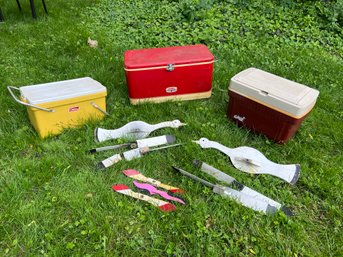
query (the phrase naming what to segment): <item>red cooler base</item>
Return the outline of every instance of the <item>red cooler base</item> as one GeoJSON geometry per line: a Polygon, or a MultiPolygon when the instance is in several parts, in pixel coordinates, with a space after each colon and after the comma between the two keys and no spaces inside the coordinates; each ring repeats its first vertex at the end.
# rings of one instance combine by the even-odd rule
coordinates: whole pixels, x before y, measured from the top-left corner
{"type": "Polygon", "coordinates": [[[234,121],[237,125],[247,127],[255,132],[260,133],[265,135],[269,138],[278,143],[284,143],[294,136],[294,135],[307,115],[297,119],[289,116],[285,114],[261,104],[243,96],[229,90],[229,101],[228,110],[227,114],[230,119],[234,121]]]}
{"type": "Polygon", "coordinates": [[[189,94],[178,95],[166,96],[159,97],[141,98],[130,98],[130,103],[134,105],[137,104],[141,103],[148,102],[158,103],[168,101],[178,101],[191,100],[208,98],[211,96],[212,90],[208,90],[210,91],[205,92],[189,94]]]}

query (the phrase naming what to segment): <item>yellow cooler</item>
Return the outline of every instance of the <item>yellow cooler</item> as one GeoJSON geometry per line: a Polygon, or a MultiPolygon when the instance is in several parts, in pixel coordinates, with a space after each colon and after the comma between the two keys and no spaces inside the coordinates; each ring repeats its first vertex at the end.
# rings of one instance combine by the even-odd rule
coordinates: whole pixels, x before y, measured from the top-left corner
{"type": "Polygon", "coordinates": [[[75,127],[84,123],[90,119],[101,119],[107,114],[106,109],[106,100],[107,90],[101,83],[89,77],[75,79],[62,81],[21,87],[20,88],[9,86],[8,89],[15,101],[26,106],[31,123],[41,137],[43,138],[49,135],[55,135],[61,133],[64,128],[75,127]],[[14,94],[13,90],[20,90],[20,101],[14,94]]]}

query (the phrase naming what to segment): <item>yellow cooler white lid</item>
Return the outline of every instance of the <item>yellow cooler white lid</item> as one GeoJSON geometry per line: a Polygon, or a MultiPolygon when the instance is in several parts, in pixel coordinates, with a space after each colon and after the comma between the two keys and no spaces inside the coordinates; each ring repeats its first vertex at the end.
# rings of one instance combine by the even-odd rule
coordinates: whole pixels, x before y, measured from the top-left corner
{"type": "Polygon", "coordinates": [[[104,93],[106,96],[107,90],[103,85],[97,81],[89,77],[83,77],[83,78],[54,82],[20,87],[21,97],[31,104],[39,104],[57,101],[73,98],[76,98],[82,96],[95,94],[100,93],[104,93]]]}
{"type": "Polygon", "coordinates": [[[318,90],[309,87],[256,68],[249,68],[237,74],[230,80],[229,90],[274,109],[293,117],[300,118],[310,112],[316,101],[319,94],[318,90]]]}

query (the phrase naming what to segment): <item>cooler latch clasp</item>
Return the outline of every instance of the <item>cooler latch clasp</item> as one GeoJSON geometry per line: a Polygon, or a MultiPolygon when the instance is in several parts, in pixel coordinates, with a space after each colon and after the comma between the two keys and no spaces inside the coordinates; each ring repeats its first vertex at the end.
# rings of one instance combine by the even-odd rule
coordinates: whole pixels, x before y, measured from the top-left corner
{"type": "Polygon", "coordinates": [[[166,68],[167,71],[173,71],[175,68],[176,67],[172,64],[168,64],[166,68]]]}

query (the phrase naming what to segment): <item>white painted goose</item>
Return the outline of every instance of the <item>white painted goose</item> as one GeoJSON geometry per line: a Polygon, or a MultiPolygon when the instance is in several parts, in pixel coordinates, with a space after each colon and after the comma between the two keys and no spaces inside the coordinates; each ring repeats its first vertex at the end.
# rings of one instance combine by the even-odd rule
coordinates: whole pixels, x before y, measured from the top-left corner
{"type": "Polygon", "coordinates": [[[229,148],[217,142],[208,140],[207,138],[202,138],[197,141],[192,141],[198,144],[203,148],[213,148],[218,150],[230,157],[230,159],[234,167],[242,171],[253,174],[269,174],[280,178],[284,180],[293,185],[297,182],[300,174],[300,164],[290,164],[288,165],[275,163],[269,160],[259,151],[253,148],[244,146],[235,148],[229,148]]]}
{"type": "Polygon", "coordinates": [[[169,121],[163,122],[156,124],[151,124],[141,121],[134,121],[130,122],[123,126],[117,129],[109,130],[100,128],[96,128],[94,132],[96,141],[101,142],[112,139],[122,138],[137,139],[146,138],[149,134],[158,129],[167,127],[176,128],[186,125],[178,120],[173,121],[169,121]]]}

